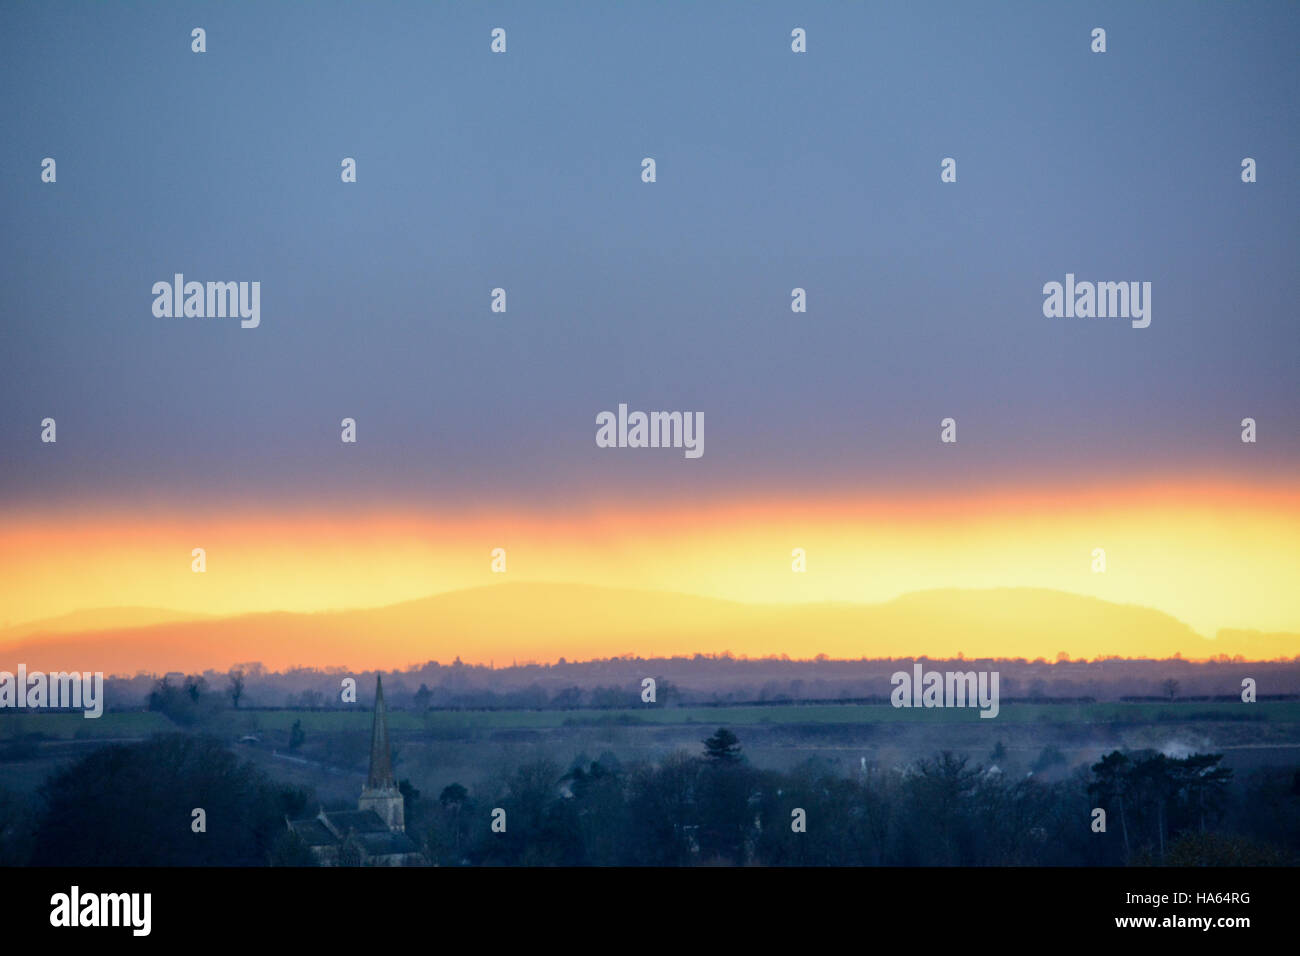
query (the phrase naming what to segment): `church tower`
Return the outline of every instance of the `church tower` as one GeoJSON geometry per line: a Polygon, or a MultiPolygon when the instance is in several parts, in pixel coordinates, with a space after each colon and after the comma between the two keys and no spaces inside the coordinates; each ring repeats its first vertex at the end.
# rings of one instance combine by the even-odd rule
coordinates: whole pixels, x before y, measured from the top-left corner
{"type": "Polygon", "coordinates": [[[377,674],[376,694],[368,779],[358,803],[359,810],[373,809],[393,832],[404,832],[404,800],[394,778],[391,763],[391,755],[381,677],[377,674]]]}

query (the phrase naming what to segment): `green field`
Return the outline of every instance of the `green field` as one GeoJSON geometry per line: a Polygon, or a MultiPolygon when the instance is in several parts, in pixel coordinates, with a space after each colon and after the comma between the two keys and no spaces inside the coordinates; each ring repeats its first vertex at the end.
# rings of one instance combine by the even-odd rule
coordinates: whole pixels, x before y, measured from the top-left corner
{"type": "MultiPolygon", "coordinates": [[[[1210,702],[1055,704],[1003,704],[996,719],[980,718],[976,709],[936,708],[895,708],[889,705],[823,704],[765,706],[682,707],[606,710],[536,710],[389,712],[389,727],[394,732],[437,732],[631,725],[640,726],[664,725],[739,726],[821,724],[931,724],[973,723],[993,727],[999,724],[1148,724],[1206,721],[1300,723],[1300,701],[1254,703],[1210,702]]],[[[48,739],[133,738],[180,728],[158,712],[110,712],[97,719],[86,719],[78,714],[8,713],[0,716],[0,740],[38,733],[48,739]]],[[[324,733],[368,730],[372,718],[367,704],[350,711],[268,710],[227,711],[191,729],[232,735],[289,730],[295,721],[301,721],[304,731],[324,733]]]]}

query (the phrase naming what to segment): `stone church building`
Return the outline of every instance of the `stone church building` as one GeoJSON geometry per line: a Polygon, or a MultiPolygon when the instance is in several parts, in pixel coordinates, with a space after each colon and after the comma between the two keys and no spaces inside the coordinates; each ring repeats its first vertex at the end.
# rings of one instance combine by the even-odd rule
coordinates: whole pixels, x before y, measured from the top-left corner
{"type": "Polygon", "coordinates": [[[313,818],[286,822],[289,829],[307,845],[320,865],[419,866],[427,863],[416,844],[405,832],[404,799],[393,776],[390,747],[381,678],[377,675],[368,778],[359,798],[357,811],[321,811],[313,818]]]}

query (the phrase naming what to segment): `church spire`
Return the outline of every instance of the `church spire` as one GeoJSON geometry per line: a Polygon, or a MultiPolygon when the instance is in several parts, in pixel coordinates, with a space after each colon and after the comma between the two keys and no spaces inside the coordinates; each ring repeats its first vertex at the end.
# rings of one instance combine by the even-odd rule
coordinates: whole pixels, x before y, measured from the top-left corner
{"type": "Polygon", "coordinates": [[[396,789],[391,765],[391,757],[381,676],[377,673],[376,695],[373,721],[369,771],[367,789],[396,789]]]}

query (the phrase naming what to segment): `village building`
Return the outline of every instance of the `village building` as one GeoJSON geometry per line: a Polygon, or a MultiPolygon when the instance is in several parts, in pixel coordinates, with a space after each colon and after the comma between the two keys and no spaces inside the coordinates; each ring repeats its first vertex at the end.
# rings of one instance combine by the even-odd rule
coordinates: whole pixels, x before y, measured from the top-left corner
{"type": "Polygon", "coordinates": [[[381,678],[377,675],[368,778],[358,801],[358,810],[334,811],[320,810],[315,817],[294,821],[286,820],[289,829],[305,843],[320,865],[415,866],[426,865],[427,861],[412,838],[405,833],[404,799],[395,780],[391,765],[391,753],[381,678]]]}

